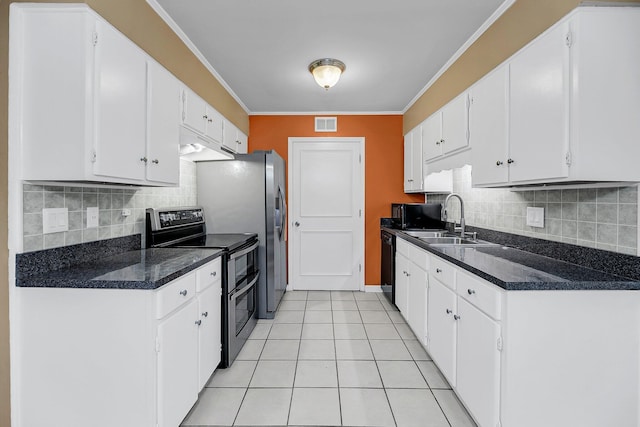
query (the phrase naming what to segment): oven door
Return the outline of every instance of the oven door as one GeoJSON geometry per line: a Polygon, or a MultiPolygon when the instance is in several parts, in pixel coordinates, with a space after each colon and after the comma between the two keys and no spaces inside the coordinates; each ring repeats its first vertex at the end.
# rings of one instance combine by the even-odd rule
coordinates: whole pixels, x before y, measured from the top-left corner
{"type": "Polygon", "coordinates": [[[258,264],[258,242],[256,241],[244,247],[238,249],[228,255],[227,270],[227,315],[228,361],[229,365],[233,362],[253,330],[257,321],[257,288],[259,275],[258,264]]]}

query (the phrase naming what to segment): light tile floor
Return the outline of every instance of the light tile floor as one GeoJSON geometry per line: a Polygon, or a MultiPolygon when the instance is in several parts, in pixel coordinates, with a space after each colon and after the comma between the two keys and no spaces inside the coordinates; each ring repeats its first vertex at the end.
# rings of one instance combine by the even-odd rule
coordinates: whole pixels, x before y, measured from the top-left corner
{"type": "Polygon", "coordinates": [[[466,427],[475,425],[439,371],[396,309],[379,293],[319,291],[287,291],[274,320],[260,320],[232,367],[216,371],[182,425],[187,426],[332,426],[466,427]]]}

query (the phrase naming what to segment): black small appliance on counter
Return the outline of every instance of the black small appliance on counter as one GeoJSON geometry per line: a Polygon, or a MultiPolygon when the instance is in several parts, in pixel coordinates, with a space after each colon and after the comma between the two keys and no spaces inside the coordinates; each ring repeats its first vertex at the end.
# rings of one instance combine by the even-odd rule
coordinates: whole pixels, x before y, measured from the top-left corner
{"type": "Polygon", "coordinates": [[[441,217],[442,205],[439,203],[392,203],[392,218],[393,228],[405,230],[418,229],[445,229],[445,224],[441,217]]]}
{"type": "MultiPolygon", "coordinates": [[[[441,219],[442,204],[438,203],[411,204],[403,203],[393,203],[391,209],[391,228],[404,230],[445,229],[445,224],[441,219]]],[[[382,250],[381,251],[381,288],[385,296],[390,302],[395,304],[395,267],[396,235],[381,229],[382,250]]]]}

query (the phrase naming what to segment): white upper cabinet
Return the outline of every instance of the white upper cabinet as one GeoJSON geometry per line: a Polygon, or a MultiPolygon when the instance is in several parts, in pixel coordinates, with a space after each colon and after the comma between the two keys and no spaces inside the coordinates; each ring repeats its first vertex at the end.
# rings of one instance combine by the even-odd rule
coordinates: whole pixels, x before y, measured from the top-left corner
{"type": "Polygon", "coordinates": [[[436,158],[440,156],[442,152],[441,145],[442,135],[442,117],[440,112],[437,112],[426,119],[422,124],[423,155],[424,161],[428,161],[436,158]]]}
{"type": "Polygon", "coordinates": [[[516,182],[543,179],[562,178],[568,176],[568,163],[565,157],[568,151],[569,71],[569,48],[565,42],[569,29],[566,22],[545,34],[514,57],[510,64],[510,104],[509,108],[510,126],[509,139],[511,143],[509,160],[510,180],[516,182]]]}
{"type": "Polygon", "coordinates": [[[214,142],[221,145],[223,138],[223,117],[213,108],[191,90],[185,87],[182,91],[182,124],[187,127],[190,128],[202,136],[205,142],[214,142]]]}
{"type": "Polygon", "coordinates": [[[457,97],[447,104],[440,110],[425,120],[422,125],[423,155],[423,161],[428,162],[434,160],[440,157],[460,150],[468,146],[469,142],[468,116],[469,102],[468,94],[465,92],[457,97]]]}
{"type": "Polygon", "coordinates": [[[246,154],[248,151],[248,140],[247,136],[228,120],[224,118],[223,123],[223,134],[222,143],[223,147],[232,152],[239,154],[246,154]]]}
{"type": "Polygon", "coordinates": [[[482,80],[471,89],[470,126],[470,143],[472,147],[472,177],[474,185],[502,183],[508,181],[508,166],[509,150],[507,133],[508,129],[508,65],[496,70],[482,80]]]}
{"type": "Polygon", "coordinates": [[[147,160],[145,146],[146,134],[146,59],[137,46],[108,24],[100,20],[96,20],[95,47],[94,125],[95,131],[95,157],[94,171],[95,175],[144,181],[147,160]]]}
{"type": "Polygon", "coordinates": [[[404,136],[404,193],[423,192],[422,146],[422,138],[420,125],[404,136]]]}
{"type": "Polygon", "coordinates": [[[207,115],[206,114],[207,105],[205,101],[188,88],[183,88],[181,100],[182,100],[182,124],[201,134],[205,133],[207,115]]]}
{"type": "Polygon", "coordinates": [[[173,185],[179,185],[179,105],[180,90],[179,81],[165,69],[153,61],[149,61],[147,66],[148,76],[148,104],[147,111],[148,115],[147,138],[147,180],[161,182],[173,185]]]}
{"type": "Polygon", "coordinates": [[[473,186],[519,185],[579,181],[640,181],[640,174],[636,163],[640,155],[640,79],[640,56],[634,53],[638,51],[637,42],[640,38],[640,8],[580,7],[548,30],[507,61],[503,67],[508,89],[507,114],[503,119],[501,99],[505,89],[495,72],[471,88],[473,102],[471,113],[471,138],[473,149],[473,186]],[[508,131],[508,150],[504,149],[502,120],[506,120],[508,131]]]}
{"type": "MultiPolygon", "coordinates": [[[[176,165],[178,153],[175,145],[175,159],[166,159],[168,149],[155,136],[163,131],[147,127],[157,125],[155,118],[159,111],[149,90],[154,90],[148,83],[147,67],[148,55],[87,7],[83,5],[65,6],[50,5],[19,7],[12,7],[11,46],[13,54],[11,64],[11,91],[19,96],[10,104],[18,127],[15,141],[20,148],[23,166],[21,178],[25,180],[70,181],[87,181],[145,185],[177,185],[176,165]],[[155,168],[161,164],[172,169],[156,173],[155,168]],[[159,163],[150,163],[154,158],[159,163]]],[[[175,115],[163,126],[177,125],[179,116],[175,115]]],[[[163,139],[175,138],[175,130],[171,130],[163,139]]],[[[172,97],[171,101],[174,106],[178,99],[172,97]]]]}

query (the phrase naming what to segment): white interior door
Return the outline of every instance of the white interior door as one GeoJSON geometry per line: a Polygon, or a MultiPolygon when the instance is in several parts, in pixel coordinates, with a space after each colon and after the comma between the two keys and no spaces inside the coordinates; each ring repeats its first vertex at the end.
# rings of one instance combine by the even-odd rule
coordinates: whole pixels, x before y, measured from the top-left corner
{"type": "Polygon", "coordinates": [[[322,290],[358,290],[364,288],[364,169],[363,164],[364,138],[289,138],[289,167],[290,233],[289,238],[290,284],[293,289],[322,290]]]}

